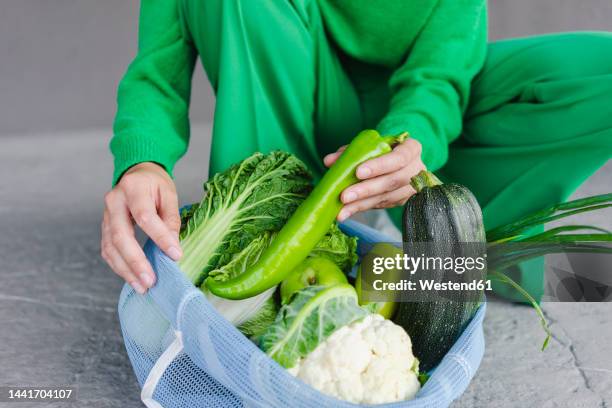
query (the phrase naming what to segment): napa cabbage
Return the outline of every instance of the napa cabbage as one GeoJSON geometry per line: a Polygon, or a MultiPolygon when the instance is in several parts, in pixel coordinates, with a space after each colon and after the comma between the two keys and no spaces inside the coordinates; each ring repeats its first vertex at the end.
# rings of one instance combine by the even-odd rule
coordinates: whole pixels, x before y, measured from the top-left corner
{"type": "Polygon", "coordinates": [[[266,233],[278,232],[311,190],[311,176],[305,165],[295,156],[284,152],[276,151],[268,154],[256,153],[225,171],[216,174],[204,184],[205,194],[202,201],[184,213],[183,227],[180,233],[181,244],[184,254],[179,263],[179,267],[196,286],[200,286],[210,271],[223,266],[249,245],[252,241],[266,233]]]}

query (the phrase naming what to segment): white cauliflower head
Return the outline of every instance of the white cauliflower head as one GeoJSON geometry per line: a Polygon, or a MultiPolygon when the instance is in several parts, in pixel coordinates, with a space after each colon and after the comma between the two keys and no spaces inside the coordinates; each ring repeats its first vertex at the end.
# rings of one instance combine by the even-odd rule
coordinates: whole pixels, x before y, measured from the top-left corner
{"type": "Polygon", "coordinates": [[[420,388],[418,377],[418,362],[412,353],[412,346],[410,338],[403,328],[377,314],[369,314],[362,320],[339,329],[318,346],[295,366],[289,369],[290,373],[323,393],[354,403],[367,404],[379,404],[412,399],[420,388]]]}

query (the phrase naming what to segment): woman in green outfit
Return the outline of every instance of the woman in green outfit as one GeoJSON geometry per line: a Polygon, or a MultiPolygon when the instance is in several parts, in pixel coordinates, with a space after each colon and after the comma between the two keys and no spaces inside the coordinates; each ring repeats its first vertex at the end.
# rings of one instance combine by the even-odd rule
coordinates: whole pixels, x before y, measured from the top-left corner
{"type": "MultiPolygon", "coordinates": [[[[171,179],[173,165],[186,151],[189,138],[188,113],[192,72],[198,55],[216,94],[210,173],[221,171],[256,151],[280,149],[297,154],[319,177],[339,154],[335,152],[363,128],[375,128],[385,135],[409,131],[411,138],[388,154],[360,165],[356,174],[362,181],[344,191],[341,198],[345,204],[340,219],[371,208],[386,208],[397,223],[401,205],[413,194],[408,179],[425,166],[444,179],[469,186],[482,205],[486,227],[493,227],[563,199],[612,156],[612,35],[607,33],[567,33],[487,43],[486,0],[205,0],[141,0],[139,52],[119,86],[117,114],[111,148],[115,158],[114,189],[107,194],[102,233],[102,254],[113,270],[141,293],[154,283],[154,275],[134,237],[133,219],[172,259],[181,257],[177,233],[180,225],[175,187],[171,179]]],[[[542,270],[518,278],[535,296],[542,292],[542,270]]]]}

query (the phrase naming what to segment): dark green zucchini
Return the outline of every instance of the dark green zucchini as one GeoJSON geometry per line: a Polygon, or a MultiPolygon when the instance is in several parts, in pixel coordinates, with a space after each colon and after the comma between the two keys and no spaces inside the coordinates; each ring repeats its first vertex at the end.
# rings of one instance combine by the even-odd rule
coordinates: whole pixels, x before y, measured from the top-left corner
{"type": "MultiPolygon", "coordinates": [[[[474,196],[466,187],[456,184],[442,184],[432,173],[424,171],[412,179],[412,184],[417,193],[407,201],[404,208],[403,225],[404,253],[414,256],[415,247],[423,248],[422,243],[427,243],[428,255],[435,256],[452,251],[453,256],[461,255],[460,251],[474,252],[474,245],[455,245],[459,243],[485,243],[486,239],[480,206],[474,196]]],[[[428,370],[436,366],[458,338],[482,301],[483,291],[445,291],[443,297],[434,291],[421,291],[418,295],[418,301],[408,302],[401,302],[393,320],[398,324],[404,327],[412,339],[414,355],[420,360],[421,369],[428,370]]],[[[426,278],[439,282],[449,281],[449,276],[456,282],[486,278],[486,267],[480,271],[461,274],[442,270],[428,270],[426,278]]],[[[422,279],[423,275],[412,277],[422,279]]]]}

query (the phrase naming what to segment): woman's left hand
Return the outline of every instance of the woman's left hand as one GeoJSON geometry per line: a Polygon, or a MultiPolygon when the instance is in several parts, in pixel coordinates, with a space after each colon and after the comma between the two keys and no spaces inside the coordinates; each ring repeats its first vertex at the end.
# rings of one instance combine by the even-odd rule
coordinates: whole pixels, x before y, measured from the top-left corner
{"type": "MultiPolygon", "coordinates": [[[[403,205],[415,192],[410,183],[412,177],[426,168],[421,159],[421,145],[416,139],[409,139],[394,148],[392,152],[365,162],[360,165],[356,171],[357,178],[363,181],[349,187],[343,191],[340,198],[344,205],[337,218],[339,222],[359,212],[375,208],[388,208],[403,205]]],[[[342,146],[335,152],[324,157],[324,163],[328,168],[336,161],[346,147],[342,146]]]]}

